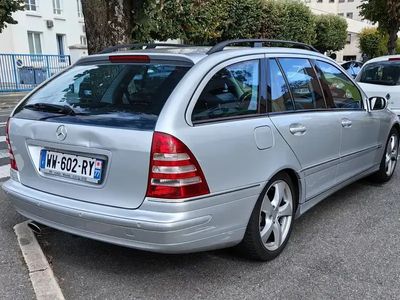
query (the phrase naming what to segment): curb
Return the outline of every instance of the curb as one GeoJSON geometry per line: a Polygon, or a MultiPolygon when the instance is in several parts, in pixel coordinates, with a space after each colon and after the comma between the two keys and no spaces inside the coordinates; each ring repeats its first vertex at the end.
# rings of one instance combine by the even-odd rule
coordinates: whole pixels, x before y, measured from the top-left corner
{"type": "Polygon", "coordinates": [[[52,270],[34,234],[27,224],[32,221],[27,220],[14,226],[14,230],[16,234],[20,248],[28,268],[31,282],[38,300],[65,300],[65,299],[59,286],[52,270]]]}

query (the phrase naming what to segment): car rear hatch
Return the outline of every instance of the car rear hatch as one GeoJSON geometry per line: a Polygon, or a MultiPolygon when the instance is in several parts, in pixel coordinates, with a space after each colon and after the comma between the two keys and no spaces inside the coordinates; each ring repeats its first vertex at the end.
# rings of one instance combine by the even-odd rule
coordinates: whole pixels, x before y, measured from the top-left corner
{"type": "Polygon", "coordinates": [[[132,209],[140,206],[146,196],[152,138],[157,119],[166,100],[193,63],[186,60],[171,60],[143,55],[111,55],[82,62],[50,81],[30,96],[16,109],[10,121],[9,130],[13,153],[16,160],[21,183],[32,188],[72,199],[105,205],[132,209]]]}

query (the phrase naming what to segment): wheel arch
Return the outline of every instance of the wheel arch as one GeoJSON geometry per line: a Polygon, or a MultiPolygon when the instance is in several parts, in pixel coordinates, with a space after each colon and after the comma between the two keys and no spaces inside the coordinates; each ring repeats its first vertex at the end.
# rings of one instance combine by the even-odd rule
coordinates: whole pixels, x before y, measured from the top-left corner
{"type": "Polygon", "coordinates": [[[399,135],[400,133],[400,124],[396,122],[396,123],[393,124],[392,128],[395,128],[397,131],[399,135]]]}
{"type": "Polygon", "coordinates": [[[295,216],[299,215],[298,214],[298,208],[299,206],[302,202],[304,185],[302,183],[302,179],[299,173],[293,168],[289,167],[286,167],[279,170],[278,170],[272,174],[265,183],[262,189],[263,192],[265,188],[269,183],[273,177],[281,173],[286,173],[290,178],[295,188],[296,197],[294,198],[296,199],[295,203],[296,207],[295,212],[296,210],[295,216]]]}
{"type": "Polygon", "coordinates": [[[285,168],[276,173],[277,174],[282,173],[286,173],[290,178],[295,188],[296,197],[294,198],[296,199],[295,204],[296,206],[295,211],[297,212],[298,207],[300,202],[302,188],[300,176],[299,175],[294,169],[290,168],[285,168]]]}

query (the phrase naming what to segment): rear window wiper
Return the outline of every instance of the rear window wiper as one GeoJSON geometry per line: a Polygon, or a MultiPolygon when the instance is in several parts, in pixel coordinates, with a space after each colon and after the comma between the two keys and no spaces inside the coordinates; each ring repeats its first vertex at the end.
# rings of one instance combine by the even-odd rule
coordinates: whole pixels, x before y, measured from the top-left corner
{"type": "Polygon", "coordinates": [[[67,105],[63,105],[46,103],[37,103],[33,104],[28,104],[23,107],[25,109],[29,109],[39,111],[54,113],[64,115],[69,115],[74,116],[81,113],[78,113],[71,107],[67,105]]]}

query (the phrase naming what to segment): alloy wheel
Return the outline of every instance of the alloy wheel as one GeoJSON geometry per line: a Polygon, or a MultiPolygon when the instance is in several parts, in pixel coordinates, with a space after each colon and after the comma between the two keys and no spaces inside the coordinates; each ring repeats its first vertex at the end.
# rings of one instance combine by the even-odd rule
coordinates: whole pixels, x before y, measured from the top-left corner
{"type": "Polygon", "coordinates": [[[388,142],[386,149],[385,162],[385,167],[386,175],[390,177],[393,173],[397,162],[398,154],[398,137],[396,134],[392,134],[389,139],[388,142]]]}
{"type": "Polygon", "coordinates": [[[264,246],[271,251],[277,250],[284,242],[289,232],[293,216],[293,196],[289,186],[284,180],[277,180],[269,188],[264,197],[261,207],[259,219],[259,226],[260,236],[264,246]]]}

